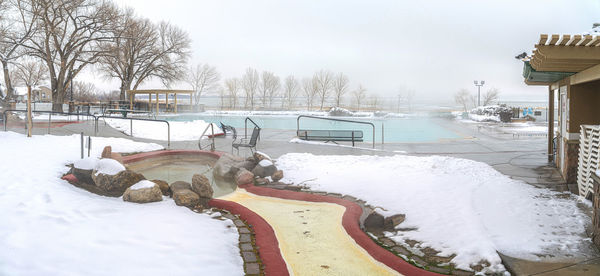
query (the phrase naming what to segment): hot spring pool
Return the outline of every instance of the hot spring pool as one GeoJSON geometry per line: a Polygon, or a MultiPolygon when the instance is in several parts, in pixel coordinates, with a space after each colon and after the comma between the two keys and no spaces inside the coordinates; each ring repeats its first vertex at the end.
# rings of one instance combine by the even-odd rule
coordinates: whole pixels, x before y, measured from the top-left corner
{"type": "Polygon", "coordinates": [[[184,154],[166,154],[153,156],[149,156],[140,160],[125,162],[128,168],[136,172],[143,174],[145,178],[151,180],[155,179],[165,181],[170,184],[176,181],[183,181],[191,183],[193,174],[202,174],[209,179],[214,192],[213,197],[219,197],[235,191],[236,185],[232,183],[214,178],[211,170],[218,158],[199,152],[193,155],[187,152],[184,154]]]}
{"type": "MultiPolygon", "coordinates": [[[[367,122],[372,122],[375,126],[375,138],[376,142],[381,142],[382,126],[383,124],[385,142],[437,142],[447,140],[463,139],[465,137],[453,131],[446,126],[444,119],[426,116],[409,116],[407,117],[395,117],[387,118],[371,117],[367,118],[361,117],[340,117],[340,119],[344,119],[367,122]]],[[[364,140],[368,142],[373,140],[373,131],[370,125],[314,119],[308,118],[301,118],[300,123],[300,129],[343,130],[362,130],[364,135],[364,140]]],[[[167,116],[161,118],[170,121],[186,121],[201,120],[218,124],[221,122],[228,125],[238,128],[238,132],[243,130],[246,116],[234,115],[216,115],[194,114],[185,114],[187,115],[167,116]]],[[[291,115],[251,115],[250,118],[258,124],[261,128],[268,129],[296,130],[297,124],[297,116],[291,115]]]]}

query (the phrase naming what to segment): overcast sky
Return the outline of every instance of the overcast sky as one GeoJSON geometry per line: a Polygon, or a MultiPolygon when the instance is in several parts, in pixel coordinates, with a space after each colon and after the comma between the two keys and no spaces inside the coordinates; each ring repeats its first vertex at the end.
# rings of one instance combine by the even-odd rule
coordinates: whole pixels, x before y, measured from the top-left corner
{"type": "MultiPolygon", "coordinates": [[[[522,63],[513,57],[523,51],[530,52],[540,33],[575,34],[590,30],[594,22],[600,22],[600,0],[511,0],[489,1],[449,0],[433,1],[267,1],[117,0],[118,4],[133,7],[139,15],[158,21],[168,21],[186,30],[193,41],[193,63],[206,63],[216,66],[223,78],[241,76],[247,67],[271,71],[283,78],[290,74],[300,77],[310,76],[317,70],[326,69],[336,72],[343,72],[349,76],[353,88],[361,83],[371,92],[394,97],[402,86],[416,90],[416,98],[424,101],[433,99],[452,101],[452,94],[463,87],[475,91],[473,79],[486,80],[485,89],[495,87],[500,89],[503,100],[517,100],[546,99],[546,87],[528,87],[522,82],[522,63]]],[[[104,89],[119,89],[115,82],[110,88],[107,84],[99,85],[104,89]]],[[[148,83],[147,88],[160,84],[148,83]]]]}

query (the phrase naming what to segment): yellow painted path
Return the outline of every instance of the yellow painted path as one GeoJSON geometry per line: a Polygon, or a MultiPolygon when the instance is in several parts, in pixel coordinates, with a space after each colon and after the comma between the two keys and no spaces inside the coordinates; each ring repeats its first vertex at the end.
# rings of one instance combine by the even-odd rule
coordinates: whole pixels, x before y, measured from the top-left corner
{"type": "Polygon", "coordinates": [[[243,189],[238,188],[235,192],[219,198],[220,199],[235,202],[244,206],[259,215],[269,223],[273,229],[277,238],[282,255],[291,275],[399,275],[398,273],[372,257],[349,236],[342,225],[342,217],[346,208],[337,204],[321,202],[311,202],[283,199],[252,194],[243,189]]]}

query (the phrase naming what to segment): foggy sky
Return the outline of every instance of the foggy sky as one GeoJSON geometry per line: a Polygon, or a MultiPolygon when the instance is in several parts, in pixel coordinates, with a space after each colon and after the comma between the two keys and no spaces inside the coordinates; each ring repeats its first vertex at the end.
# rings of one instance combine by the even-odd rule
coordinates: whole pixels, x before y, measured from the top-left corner
{"type": "MultiPolygon", "coordinates": [[[[600,22],[600,1],[578,0],[422,1],[251,1],[117,0],[118,4],[133,7],[138,14],[156,21],[168,21],[186,30],[192,39],[192,63],[206,63],[216,66],[223,78],[240,77],[247,67],[271,71],[283,78],[290,74],[300,77],[309,77],[317,70],[326,69],[336,72],[343,72],[349,76],[353,90],[360,82],[371,92],[384,96],[396,96],[401,86],[416,90],[416,100],[452,101],[452,94],[463,87],[475,91],[473,79],[486,81],[485,89],[495,87],[501,90],[501,100],[546,99],[546,87],[528,87],[522,82],[522,63],[513,57],[523,51],[531,52],[541,33],[575,34],[590,30],[594,22],[600,22]]],[[[95,82],[103,89],[118,89],[119,85],[95,82]]],[[[149,82],[145,88],[161,86],[158,82],[149,82]]],[[[189,88],[183,83],[176,88],[189,88]]]]}

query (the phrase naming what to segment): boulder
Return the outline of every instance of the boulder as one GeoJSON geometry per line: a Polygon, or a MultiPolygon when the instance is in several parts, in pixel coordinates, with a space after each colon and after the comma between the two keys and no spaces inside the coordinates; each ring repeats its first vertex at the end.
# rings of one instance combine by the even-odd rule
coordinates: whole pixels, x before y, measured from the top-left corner
{"type": "Polygon", "coordinates": [[[235,177],[235,181],[236,185],[241,186],[239,185],[251,184],[253,183],[254,175],[253,173],[243,168],[239,170],[235,177]]]}
{"type": "Polygon", "coordinates": [[[159,187],[163,195],[167,196],[170,194],[169,185],[167,182],[160,180],[150,180],[155,183],[159,186],[159,187]]]}
{"type": "Polygon", "coordinates": [[[138,182],[145,179],[144,175],[128,170],[124,170],[114,175],[92,172],[92,178],[96,186],[100,190],[103,195],[109,196],[118,197],[122,196],[126,189],[138,182]]]}
{"type": "Polygon", "coordinates": [[[283,171],[281,170],[277,170],[276,172],[272,174],[271,179],[275,182],[277,182],[283,178],[283,171]]]}
{"type": "Polygon", "coordinates": [[[113,153],[115,152],[111,153],[111,154],[109,158],[112,159],[113,159],[119,162],[119,163],[123,164],[123,158],[121,154],[119,153],[113,153]]]}
{"type": "Polygon", "coordinates": [[[269,160],[263,159],[256,165],[252,171],[252,173],[256,176],[261,177],[265,177],[272,176],[277,170],[277,169],[273,163],[273,162],[269,160]]]}
{"type": "Polygon", "coordinates": [[[384,229],[391,231],[395,229],[395,227],[404,221],[406,216],[403,214],[397,214],[392,216],[384,218],[384,229]]]}
{"type": "Polygon", "coordinates": [[[217,179],[221,179],[231,181],[235,180],[234,179],[235,174],[240,167],[235,167],[236,164],[241,163],[245,159],[226,153],[225,153],[216,161],[213,171],[213,176],[217,179]]]}
{"type": "Polygon", "coordinates": [[[268,178],[257,178],[256,180],[256,184],[259,185],[266,185],[270,184],[270,182],[268,178]]]}
{"type": "Polygon", "coordinates": [[[180,190],[185,189],[191,190],[191,184],[187,182],[183,181],[177,181],[170,184],[170,186],[171,194],[173,195],[176,191],[180,190]]]}
{"type": "Polygon", "coordinates": [[[207,177],[201,174],[194,174],[192,178],[192,182],[191,186],[192,190],[193,191],[203,198],[212,198],[213,194],[213,190],[209,180],[207,177]]]}
{"type": "Polygon", "coordinates": [[[71,171],[72,174],[76,177],[78,181],[89,184],[93,184],[94,182],[92,178],[93,169],[82,169],[75,167],[73,167],[71,171]]]}
{"type": "Polygon", "coordinates": [[[179,189],[173,192],[173,198],[177,206],[185,206],[191,208],[192,208],[200,203],[200,197],[190,189],[179,189]]]}
{"type": "Polygon", "coordinates": [[[376,212],[372,212],[372,213],[368,215],[364,222],[364,226],[367,230],[372,231],[374,230],[379,231],[383,230],[384,224],[384,216],[376,212]]]}
{"type": "Polygon", "coordinates": [[[105,146],[101,154],[101,158],[111,158],[112,148],[111,146],[105,146]]]}
{"type": "Polygon", "coordinates": [[[261,152],[257,151],[253,154],[253,156],[256,163],[257,163],[263,160],[267,160],[272,161],[272,159],[267,155],[261,152]]]}
{"type": "Polygon", "coordinates": [[[123,200],[128,202],[143,203],[162,201],[162,193],[159,185],[151,181],[143,180],[139,182],[126,189],[123,195],[123,200]]]}

